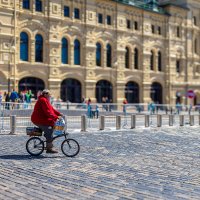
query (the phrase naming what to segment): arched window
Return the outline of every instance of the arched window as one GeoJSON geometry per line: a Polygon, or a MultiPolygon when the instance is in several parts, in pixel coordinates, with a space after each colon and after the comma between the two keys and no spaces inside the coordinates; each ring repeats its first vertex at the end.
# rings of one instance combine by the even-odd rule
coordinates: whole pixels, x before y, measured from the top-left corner
{"type": "Polygon", "coordinates": [[[41,35],[37,34],[35,38],[35,61],[38,62],[43,62],[43,37],[41,35]]]}
{"type": "Polygon", "coordinates": [[[23,5],[23,9],[30,9],[30,0],[23,0],[23,4],[22,7],[23,5]]]}
{"type": "Polygon", "coordinates": [[[160,50],[158,53],[158,71],[162,71],[162,56],[160,50]]]}
{"type": "Polygon", "coordinates": [[[63,65],[64,64],[68,64],[68,40],[65,38],[63,38],[62,41],[62,49],[61,53],[62,55],[61,56],[63,65]]]}
{"type": "Polygon", "coordinates": [[[126,47],[125,58],[125,68],[130,68],[130,51],[128,47],[126,47]]]}
{"type": "Polygon", "coordinates": [[[35,3],[35,8],[37,12],[42,12],[42,1],[40,0],[36,0],[35,3]]]}
{"type": "Polygon", "coordinates": [[[106,59],[107,63],[106,61],[107,67],[111,67],[112,63],[112,56],[111,58],[112,54],[112,48],[110,44],[107,44],[106,49],[107,61],[106,59]]]}
{"type": "Polygon", "coordinates": [[[151,51],[150,60],[150,70],[154,70],[154,53],[155,52],[151,51]]]}
{"type": "Polygon", "coordinates": [[[139,53],[137,48],[135,48],[134,51],[134,68],[137,69],[139,68],[139,53]]]}
{"type": "Polygon", "coordinates": [[[20,60],[24,61],[28,61],[28,53],[29,55],[28,43],[29,39],[27,33],[23,32],[21,32],[20,37],[20,60]]]}
{"type": "Polygon", "coordinates": [[[74,42],[74,64],[76,65],[80,65],[81,63],[81,59],[80,48],[80,44],[79,40],[76,39],[74,42]]]}
{"type": "Polygon", "coordinates": [[[101,45],[102,44],[98,43],[96,45],[96,66],[101,66],[101,45]]]}
{"type": "Polygon", "coordinates": [[[194,51],[196,55],[198,52],[198,42],[196,38],[194,41],[194,51]]]}

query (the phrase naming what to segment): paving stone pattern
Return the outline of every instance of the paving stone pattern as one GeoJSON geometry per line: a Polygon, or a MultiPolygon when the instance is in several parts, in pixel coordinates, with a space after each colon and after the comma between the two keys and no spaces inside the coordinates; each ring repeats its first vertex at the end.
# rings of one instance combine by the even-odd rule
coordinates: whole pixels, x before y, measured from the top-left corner
{"type": "MultiPolygon", "coordinates": [[[[99,200],[103,199],[120,200],[136,199],[140,200],[147,199],[149,200],[154,199],[178,199],[182,200],[187,199],[200,199],[200,175],[199,171],[200,161],[200,136],[198,127],[191,127],[183,128],[178,128],[150,129],[139,129],[123,131],[84,133],[75,133],[71,134],[72,138],[77,139],[81,146],[81,150],[78,156],[74,158],[67,158],[60,152],[56,155],[51,155],[44,153],[39,157],[32,157],[26,152],[25,147],[27,136],[21,135],[12,136],[10,135],[1,135],[0,144],[0,199],[4,200],[11,199],[25,199],[29,200],[33,199],[42,200],[46,199],[50,200],[57,199],[82,199],[99,200]]],[[[54,144],[59,147],[61,139],[54,144]]]]}

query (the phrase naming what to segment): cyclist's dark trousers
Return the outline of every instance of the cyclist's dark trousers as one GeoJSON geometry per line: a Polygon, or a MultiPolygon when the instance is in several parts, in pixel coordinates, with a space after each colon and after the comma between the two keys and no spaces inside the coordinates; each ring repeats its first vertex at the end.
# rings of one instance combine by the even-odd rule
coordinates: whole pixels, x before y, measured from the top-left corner
{"type": "Polygon", "coordinates": [[[53,127],[49,126],[41,125],[37,125],[38,127],[44,131],[44,137],[46,138],[47,142],[52,142],[53,136],[53,127]]]}

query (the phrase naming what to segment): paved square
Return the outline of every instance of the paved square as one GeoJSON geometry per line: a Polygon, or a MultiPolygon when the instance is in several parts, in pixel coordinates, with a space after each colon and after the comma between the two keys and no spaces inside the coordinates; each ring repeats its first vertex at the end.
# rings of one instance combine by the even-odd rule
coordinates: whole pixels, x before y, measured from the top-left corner
{"type": "MultiPolygon", "coordinates": [[[[200,159],[200,138],[199,127],[182,127],[184,128],[141,129],[111,132],[81,133],[72,133],[71,137],[77,139],[81,146],[81,150],[78,156],[74,158],[67,158],[61,152],[57,155],[44,154],[39,157],[32,157],[28,155],[25,148],[25,144],[28,137],[23,135],[14,136],[6,135],[0,135],[0,199],[49,199],[89,199],[93,200],[98,199],[162,199],[200,199],[200,177],[199,173],[200,159]]],[[[55,146],[59,147],[61,141],[58,141],[55,146]]]]}

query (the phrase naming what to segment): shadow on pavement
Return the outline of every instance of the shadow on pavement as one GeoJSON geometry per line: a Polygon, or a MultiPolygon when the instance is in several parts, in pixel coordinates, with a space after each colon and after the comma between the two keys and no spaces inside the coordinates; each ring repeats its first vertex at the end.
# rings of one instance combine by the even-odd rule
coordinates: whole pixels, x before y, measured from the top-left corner
{"type": "Polygon", "coordinates": [[[63,158],[67,156],[51,156],[47,157],[42,155],[38,156],[24,155],[0,155],[0,159],[5,160],[23,160],[38,159],[46,159],[51,158],[49,159],[54,158],[63,158]]]}

